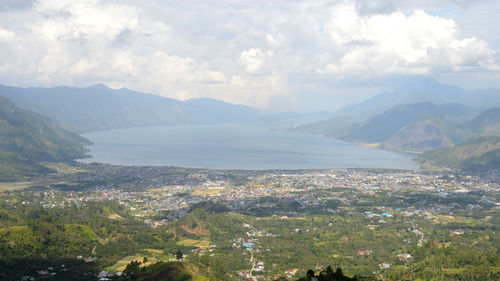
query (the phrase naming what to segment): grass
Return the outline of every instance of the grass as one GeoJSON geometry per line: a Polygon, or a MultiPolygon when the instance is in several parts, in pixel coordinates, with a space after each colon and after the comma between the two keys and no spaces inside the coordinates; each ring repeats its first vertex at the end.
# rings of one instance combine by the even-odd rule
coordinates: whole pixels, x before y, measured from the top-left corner
{"type": "Polygon", "coordinates": [[[10,227],[0,228],[0,235],[2,238],[2,240],[6,241],[11,244],[22,244],[33,245],[35,242],[31,230],[29,230],[27,226],[14,226],[10,227]]]}
{"type": "Polygon", "coordinates": [[[155,249],[142,249],[140,252],[134,255],[127,256],[119,260],[112,265],[105,268],[106,271],[111,272],[123,271],[129,263],[133,261],[137,261],[141,262],[143,266],[148,266],[155,263],[160,262],[168,262],[170,258],[173,258],[173,256],[165,253],[163,250],[155,249]],[[146,263],[142,263],[145,256],[148,260],[146,263]],[[156,258],[157,259],[153,259],[153,257],[156,258]]]}
{"type": "Polygon", "coordinates": [[[205,240],[185,239],[178,242],[177,241],[177,245],[181,246],[196,247],[203,249],[208,249],[210,246],[210,241],[206,240],[205,240]]]}
{"type": "Polygon", "coordinates": [[[10,191],[19,190],[25,189],[30,187],[34,184],[31,182],[0,182],[0,192],[10,191]]]}
{"type": "Polygon", "coordinates": [[[0,235],[4,235],[9,232],[24,232],[28,231],[28,227],[26,226],[12,226],[10,227],[0,228],[0,235]]]}
{"type": "Polygon", "coordinates": [[[143,251],[152,256],[159,256],[164,254],[164,251],[163,250],[155,249],[144,249],[143,251]]]}
{"type": "Polygon", "coordinates": [[[217,195],[221,193],[224,189],[222,188],[208,188],[206,189],[197,189],[190,194],[193,196],[204,196],[217,195]]]}
{"type": "MultiPolygon", "coordinates": [[[[114,264],[110,266],[105,268],[105,270],[109,272],[113,272],[124,271],[126,267],[129,263],[133,261],[137,261],[142,262],[144,257],[142,256],[133,255],[131,256],[127,256],[118,261],[114,264]]],[[[147,264],[150,262],[146,263],[147,264]]]]}
{"type": "Polygon", "coordinates": [[[108,242],[107,241],[99,237],[89,226],[76,224],[67,224],[63,227],[65,227],[65,233],[69,233],[73,232],[79,234],[79,235],[88,239],[91,241],[97,241],[102,244],[106,244],[108,242]]]}
{"type": "Polygon", "coordinates": [[[85,172],[87,171],[83,169],[79,169],[68,165],[64,163],[60,163],[44,162],[43,165],[50,169],[55,170],[59,173],[66,174],[73,174],[85,172]]]}
{"type": "Polygon", "coordinates": [[[438,220],[444,223],[455,222],[465,223],[468,224],[473,225],[477,222],[474,219],[461,217],[457,216],[443,215],[437,215],[438,220]]]}
{"type": "Polygon", "coordinates": [[[442,271],[446,274],[452,275],[461,274],[464,270],[465,272],[465,268],[442,268],[442,271]]]}
{"type": "Polygon", "coordinates": [[[201,275],[196,274],[192,274],[191,272],[192,278],[192,280],[195,281],[207,281],[210,280],[206,277],[201,275]]]}

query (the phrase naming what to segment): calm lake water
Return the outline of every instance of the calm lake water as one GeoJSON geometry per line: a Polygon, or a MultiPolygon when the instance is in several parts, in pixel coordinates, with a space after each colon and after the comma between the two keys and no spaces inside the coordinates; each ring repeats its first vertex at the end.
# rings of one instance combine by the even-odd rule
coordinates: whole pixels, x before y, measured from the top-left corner
{"type": "Polygon", "coordinates": [[[167,126],[130,128],[88,133],[83,136],[95,143],[89,147],[92,158],[80,160],[84,162],[98,162],[122,165],[177,166],[197,168],[231,169],[299,169],[342,168],[380,168],[419,169],[413,161],[414,155],[354,145],[316,135],[292,132],[276,131],[261,127],[234,125],[207,125],[205,126],[167,126]]]}

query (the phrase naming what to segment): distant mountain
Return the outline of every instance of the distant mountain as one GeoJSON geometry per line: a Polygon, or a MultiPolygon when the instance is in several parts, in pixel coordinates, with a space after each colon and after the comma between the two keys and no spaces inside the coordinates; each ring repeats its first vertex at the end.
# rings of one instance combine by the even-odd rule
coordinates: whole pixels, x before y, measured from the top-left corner
{"type": "Polygon", "coordinates": [[[432,120],[419,120],[404,126],[395,134],[383,143],[382,147],[388,149],[392,150],[415,151],[421,151],[444,147],[449,147],[453,146],[453,143],[436,122],[432,120]]]}
{"type": "Polygon", "coordinates": [[[269,127],[277,129],[283,129],[294,128],[306,124],[326,119],[332,116],[332,112],[320,112],[304,113],[300,113],[288,111],[289,112],[283,112],[270,114],[266,114],[262,116],[252,123],[253,124],[269,127]]]}
{"type": "Polygon", "coordinates": [[[255,120],[262,115],[257,109],[242,105],[235,105],[212,99],[197,99],[182,101],[149,94],[140,93],[126,89],[113,90],[103,85],[96,85],[84,88],[65,87],[45,88],[23,88],[0,86],[0,96],[6,96],[19,106],[23,108],[51,118],[65,128],[78,132],[84,132],[116,128],[176,124],[204,124],[246,122],[255,120]]]}
{"type": "Polygon", "coordinates": [[[462,95],[456,99],[456,103],[457,102],[480,108],[500,107],[500,90],[492,88],[490,89],[484,89],[472,91],[468,91],[465,95],[462,95]]]}
{"type": "MultiPolygon", "coordinates": [[[[427,78],[414,81],[408,83],[391,92],[385,92],[358,104],[348,106],[335,113],[335,116],[344,116],[352,118],[357,122],[361,122],[366,120],[389,109],[398,104],[407,104],[429,102],[436,104],[459,102],[473,93],[458,87],[440,83],[432,78],[427,78]]],[[[496,91],[497,99],[500,104],[500,91],[496,91]]],[[[491,106],[491,103],[485,103],[478,106],[491,106]]]]}
{"type": "Polygon", "coordinates": [[[192,99],[182,102],[180,107],[189,117],[189,123],[205,124],[222,123],[233,123],[248,122],[256,119],[261,115],[260,111],[251,107],[243,105],[236,105],[221,101],[207,98],[202,98],[198,99],[192,99]]]}
{"type": "Polygon", "coordinates": [[[482,172],[490,170],[496,170],[500,171],[500,137],[494,136],[482,137],[468,141],[451,148],[443,148],[425,152],[417,157],[416,160],[421,166],[428,168],[444,168],[455,169],[472,172],[482,172]]]}
{"type": "MultiPolygon", "coordinates": [[[[455,104],[460,103],[476,109],[476,113],[482,110],[496,106],[500,108],[500,90],[496,89],[490,89],[471,91],[459,87],[443,84],[431,78],[427,78],[413,81],[403,85],[394,91],[381,93],[363,102],[356,104],[347,106],[333,114],[331,119],[301,126],[296,130],[321,134],[339,138],[347,136],[349,132],[364,124],[374,117],[385,112],[397,105],[421,103],[429,102],[437,105],[448,104],[455,104]]],[[[463,116],[455,115],[453,121],[456,123],[467,121],[470,115],[468,114],[463,116]]]]}
{"type": "MultiPolygon", "coordinates": [[[[411,104],[405,105],[397,105],[381,114],[374,117],[361,126],[351,131],[344,139],[358,142],[379,143],[383,143],[392,137],[406,126],[412,125],[412,123],[419,121],[432,119],[452,122],[465,117],[471,118],[476,111],[472,108],[459,104],[452,104],[436,105],[427,101],[426,103],[411,104]]],[[[435,123],[434,128],[441,130],[435,123]]],[[[459,139],[455,141],[463,141],[463,139],[459,139]]],[[[421,132],[426,133],[425,130],[421,132]]]]}
{"type": "Polygon", "coordinates": [[[411,151],[424,151],[439,148],[452,146],[475,137],[492,135],[500,136],[500,109],[493,108],[480,112],[475,108],[458,103],[444,104],[437,105],[429,102],[424,103],[397,105],[386,111],[360,124],[352,124],[340,117],[299,127],[299,131],[312,132],[325,132],[325,135],[356,143],[378,143],[382,148],[394,150],[411,151]],[[331,126],[334,121],[336,126],[331,126]]]}
{"type": "Polygon", "coordinates": [[[466,123],[467,127],[471,130],[482,135],[500,135],[500,108],[492,108],[485,111],[480,114],[476,117],[470,121],[466,123]]]}
{"type": "Polygon", "coordinates": [[[336,116],[327,120],[318,121],[313,123],[301,125],[294,128],[297,131],[315,134],[320,134],[329,137],[341,139],[345,137],[354,129],[360,126],[360,123],[355,123],[353,119],[345,116],[336,116]]]}
{"type": "Polygon", "coordinates": [[[39,164],[40,161],[68,161],[85,156],[85,151],[84,145],[88,144],[87,140],[73,133],[71,133],[60,128],[48,118],[25,111],[16,106],[6,98],[0,96],[0,181],[8,180],[23,175],[28,175],[36,173],[49,171],[48,169],[39,164]]]}

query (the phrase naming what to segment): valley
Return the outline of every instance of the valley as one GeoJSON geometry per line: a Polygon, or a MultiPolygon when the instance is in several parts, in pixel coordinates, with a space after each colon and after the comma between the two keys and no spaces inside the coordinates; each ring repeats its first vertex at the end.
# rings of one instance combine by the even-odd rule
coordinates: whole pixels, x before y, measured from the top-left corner
{"type": "MultiPolygon", "coordinates": [[[[143,267],[159,262],[184,264],[191,278],[215,278],[231,280],[261,279],[272,280],[281,276],[294,280],[304,275],[308,269],[323,269],[327,266],[341,267],[348,276],[363,276],[377,280],[394,276],[397,280],[424,279],[432,275],[452,280],[456,274],[493,281],[498,275],[498,225],[500,198],[499,175],[491,174],[480,177],[454,173],[413,172],[393,170],[345,169],[289,171],[284,170],[256,171],[234,171],[172,168],[166,167],[125,167],[97,164],[80,164],[68,166],[59,165],[60,173],[43,178],[44,186],[36,185],[19,190],[4,190],[0,197],[1,221],[0,233],[1,263],[5,266],[28,255],[41,261],[29,275],[39,279],[42,266],[54,268],[54,279],[64,272],[56,258],[64,258],[75,265],[65,267],[82,280],[91,280],[104,270],[109,278],[120,279],[130,261],[139,261],[143,267]],[[472,250],[475,254],[473,264],[467,263],[472,250]],[[175,257],[179,250],[183,255],[181,259],[175,257]]],[[[11,270],[2,273],[10,280],[23,277],[11,270]]]]}
{"type": "Polygon", "coordinates": [[[0,0],[0,281],[500,281],[500,16],[500,1],[346,0],[218,1],[0,0]]]}

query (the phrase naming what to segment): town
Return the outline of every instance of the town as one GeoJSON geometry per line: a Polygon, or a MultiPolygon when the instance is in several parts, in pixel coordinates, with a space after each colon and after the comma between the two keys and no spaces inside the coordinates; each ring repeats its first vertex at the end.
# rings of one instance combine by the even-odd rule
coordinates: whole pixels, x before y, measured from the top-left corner
{"type": "MultiPolygon", "coordinates": [[[[333,261],[349,268],[349,272],[360,275],[382,275],[392,270],[397,273],[409,270],[413,263],[427,259],[421,250],[436,242],[436,236],[445,233],[447,239],[482,236],[482,231],[468,225],[472,220],[494,226],[500,209],[500,186],[497,174],[465,175],[456,173],[391,170],[348,169],[290,171],[227,171],[171,168],[163,167],[125,167],[96,164],[97,166],[78,164],[71,166],[61,165],[60,172],[49,177],[32,180],[32,187],[18,190],[4,189],[0,196],[1,208],[14,209],[18,205],[40,207],[47,210],[61,210],[83,206],[92,202],[115,202],[124,211],[106,213],[106,220],[118,222],[127,216],[148,227],[155,233],[173,233],[176,239],[168,248],[141,250],[137,253],[125,253],[105,267],[96,278],[103,280],[122,273],[128,262],[145,258],[150,262],[164,260],[168,261],[177,260],[173,249],[182,249],[183,260],[202,265],[206,258],[220,257],[228,263],[234,278],[244,280],[271,280],[281,276],[292,278],[312,267],[320,269],[333,261]],[[311,249],[301,249],[305,245],[311,249]]],[[[76,258],[88,261],[98,260],[94,247],[91,253],[77,253],[76,258]]],[[[116,238],[99,238],[104,245],[116,238]]],[[[55,273],[42,268],[38,271],[45,275],[55,273]]],[[[9,239],[4,234],[0,239],[9,239]]]]}

